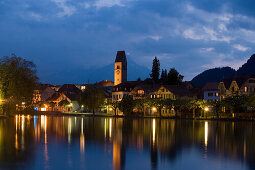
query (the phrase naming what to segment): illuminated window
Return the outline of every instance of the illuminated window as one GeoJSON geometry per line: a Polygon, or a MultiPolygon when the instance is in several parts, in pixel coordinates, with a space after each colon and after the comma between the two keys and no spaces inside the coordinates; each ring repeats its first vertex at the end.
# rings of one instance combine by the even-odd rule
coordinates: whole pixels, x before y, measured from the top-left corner
{"type": "Polygon", "coordinates": [[[219,96],[219,93],[217,92],[216,91],[215,96],[219,96]]]}
{"type": "Polygon", "coordinates": [[[144,93],[144,91],[143,90],[139,90],[136,92],[140,95],[143,95],[144,93]]]}
{"type": "Polygon", "coordinates": [[[81,86],[81,90],[85,90],[86,88],[86,86],[81,86]]]}
{"type": "Polygon", "coordinates": [[[248,89],[246,85],[244,88],[244,92],[248,92],[248,89]]]}

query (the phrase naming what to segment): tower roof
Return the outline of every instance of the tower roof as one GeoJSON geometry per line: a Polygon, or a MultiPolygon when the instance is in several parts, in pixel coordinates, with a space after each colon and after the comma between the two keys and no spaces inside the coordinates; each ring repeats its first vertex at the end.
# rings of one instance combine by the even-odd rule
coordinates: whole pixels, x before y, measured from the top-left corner
{"type": "Polygon", "coordinates": [[[115,62],[121,62],[126,61],[126,56],[125,51],[117,51],[117,53],[116,57],[115,62]]]}

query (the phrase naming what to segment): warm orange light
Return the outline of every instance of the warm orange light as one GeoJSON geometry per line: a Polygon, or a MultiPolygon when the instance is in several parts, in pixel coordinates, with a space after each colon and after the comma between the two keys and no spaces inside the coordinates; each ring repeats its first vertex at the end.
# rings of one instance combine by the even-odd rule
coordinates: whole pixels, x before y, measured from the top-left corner
{"type": "Polygon", "coordinates": [[[209,111],[209,108],[207,107],[206,106],[204,110],[206,111],[209,111]]]}
{"type": "Polygon", "coordinates": [[[153,107],[152,110],[155,111],[157,110],[156,107],[153,107]]]}

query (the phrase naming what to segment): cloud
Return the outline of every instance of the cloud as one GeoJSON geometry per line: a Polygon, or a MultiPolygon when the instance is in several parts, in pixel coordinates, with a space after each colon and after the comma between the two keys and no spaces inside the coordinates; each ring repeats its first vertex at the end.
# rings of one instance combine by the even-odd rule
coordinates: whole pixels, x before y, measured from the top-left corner
{"type": "Polygon", "coordinates": [[[238,50],[244,52],[248,50],[249,48],[250,47],[246,47],[239,44],[234,44],[233,47],[238,50]]]}
{"type": "Polygon", "coordinates": [[[42,16],[41,15],[34,12],[30,12],[29,14],[28,12],[28,16],[33,19],[37,21],[41,21],[42,20],[42,16]]]}
{"type": "Polygon", "coordinates": [[[57,16],[61,18],[62,17],[69,16],[73,15],[76,11],[76,8],[72,5],[67,4],[67,0],[50,0],[53,1],[61,10],[61,11],[57,13],[57,16]]]}
{"type": "Polygon", "coordinates": [[[207,48],[202,48],[201,51],[204,52],[211,52],[215,49],[211,47],[207,48]]]}
{"type": "Polygon", "coordinates": [[[184,29],[183,37],[187,39],[199,40],[210,41],[216,41],[225,42],[229,43],[230,41],[234,39],[235,38],[232,38],[223,34],[221,34],[218,32],[217,32],[212,28],[204,26],[201,28],[199,28],[198,26],[193,28],[189,28],[185,30],[184,29]]]}
{"type": "Polygon", "coordinates": [[[248,59],[236,59],[231,56],[227,54],[218,54],[218,56],[213,58],[213,59],[210,64],[206,64],[202,65],[202,68],[210,69],[211,68],[220,67],[224,67],[229,66],[235,69],[237,69],[243,65],[246,61],[248,59]]]}

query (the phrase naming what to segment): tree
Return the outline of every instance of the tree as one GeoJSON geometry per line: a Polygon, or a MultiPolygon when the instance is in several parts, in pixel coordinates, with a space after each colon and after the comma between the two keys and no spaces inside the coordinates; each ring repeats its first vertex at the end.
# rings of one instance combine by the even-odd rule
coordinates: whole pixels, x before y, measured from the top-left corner
{"type": "Polygon", "coordinates": [[[179,73],[175,68],[171,68],[167,76],[167,80],[166,82],[167,84],[176,85],[181,83],[184,77],[183,75],[179,74],[179,73]]]}
{"type": "Polygon", "coordinates": [[[214,100],[216,101],[211,101],[207,102],[209,103],[209,105],[213,106],[213,110],[216,114],[217,118],[219,118],[219,113],[221,109],[223,106],[223,102],[220,100],[214,100]]]}
{"type": "Polygon", "coordinates": [[[176,113],[176,117],[178,115],[182,116],[182,112],[184,112],[188,110],[188,108],[190,100],[186,99],[177,99],[173,101],[173,105],[176,113]]]}
{"type": "Polygon", "coordinates": [[[233,113],[238,113],[242,112],[246,110],[245,105],[247,102],[248,98],[245,96],[232,96],[230,97],[225,98],[221,101],[223,102],[224,102],[224,103],[229,110],[230,108],[230,112],[233,113]]]}
{"type": "Polygon", "coordinates": [[[117,114],[117,110],[119,106],[119,102],[118,101],[114,101],[110,103],[110,104],[114,111],[114,115],[116,116],[117,114]]]}
{"type": "Polygon", "coordinates": [[[151,74],[150,75],[152,79],[154,82],[158,82],[160,74],[160,63],[158,59],[157,58],[156,56],[153,61],[152,70],[151,74]]]}
{"type": "Polygon", "coordinates": [[[248,95],[247,104],[250,108],[250,110],[254,111],[255,109],[255,94],[253,94],[249,96],[248,95]]]}
{"type": "Polygon", "coordinates": [[[164,106],[166,105],[165,100],[158,98],[154,99],[152,99],[153,107],[154,105],[157,109],[160,117],[162,116],[161,113],[164,106]]]}
{"type": "Polygon", "coordinates": [[[201,114],[201,116],[203,115],[205,107],[208,105],[206,101],[204,100],[191,100],[188,105],[189,110],[193,110],[193,117],[195,117],[195,112],[196,110],[200,110],[201,114]]]}
{"type": "Polygon", "coordinates": [[[165,84],[167,80],[167,76],[168,74],[166,69],[162,69],[160,81],[164,84],[165,84]]]}
{"type": "Polygon", "coordinates": [[[131,116],[133,112],[133,109],[135,105],[135,102],[134,102],[132,97],[130,96],[126,96],[120,101],[119,106],[119,108],[123,113],[125,116],[131,116]]]}
{"type": "Polygon", "coordinates": [[[88,86],[87,86],[85,91],[80,93],[80,95],[78,97],[78,101],[80,105],[83,105],[91,111],[93,112],[93,115],[95,115],[95,110],[97,109],[104,104],[105,98],[105,93],[104,89],[100,86],[96,85],[90,85],[88,86]]]}
{"type": "Polygon", "coordinates": [[[32,62],[16,56],[15,54],[12,54],[11,58],[7,56],[0,59],[0,90],[2,93],[2,97],[5,101],[4,107],[4,112],[14,112],[17,104],[20,105],[24,102],[26,106],[31,106],[32,104],[33,92],[34,90],[37,86],[38,77],[36,75],[36,65],[32,62]]]}

